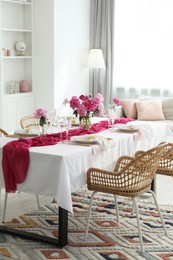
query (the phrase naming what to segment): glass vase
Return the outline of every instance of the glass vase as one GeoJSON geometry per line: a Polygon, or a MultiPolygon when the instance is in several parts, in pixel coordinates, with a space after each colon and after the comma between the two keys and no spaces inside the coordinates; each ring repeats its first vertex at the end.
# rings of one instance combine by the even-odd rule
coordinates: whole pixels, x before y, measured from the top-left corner
{"type": "Polygon", "coordinates": [[[41,116],[39,120],[39,127],[40,135],[48,134],[47,133],[48,126],[47,122],[47,118],[46,118],[43,116],[41,116]]]}
{"type": "Polygon", "coordinates": [[[82,118],[81,116],[79,120],[80,124],[79,123],[80,127],[81,128],[87,130],[91,128],[91,117],[87,116],[82,116],[82,118]]]}
{"type": "Polygon", "coordinates": [[[42,124],[44,125],[39,125],[39,129],[40,135],[48,134],[47,133],[48,125],[46,124],[42,124]]]}

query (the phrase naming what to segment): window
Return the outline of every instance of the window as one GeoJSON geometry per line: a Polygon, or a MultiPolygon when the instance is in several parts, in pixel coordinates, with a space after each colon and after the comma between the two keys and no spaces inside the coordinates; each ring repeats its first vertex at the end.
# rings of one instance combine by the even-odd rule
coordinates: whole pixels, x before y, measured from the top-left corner
{"type": "Polygon", "coordinates": [[[115,0],[115,13],[114,56],[114,92],[118,97],[135,96],[136,94],[140,94],[163,95],[167,96],[171,94],[171,89],[173,86],[173,0],[115,0]]]}

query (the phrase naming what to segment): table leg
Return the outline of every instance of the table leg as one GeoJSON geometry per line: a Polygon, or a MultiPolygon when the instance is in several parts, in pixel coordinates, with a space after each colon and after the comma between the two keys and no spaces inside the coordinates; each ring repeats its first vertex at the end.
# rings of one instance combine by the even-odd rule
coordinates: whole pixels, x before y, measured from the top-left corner
{"type": "Polygon", "coordinates": [[[68,211],[60,207],[59,208],[59,247],[65,247],[63,246],[67,245],[68,241],[68,211]]]}
{"type": "Polygon", "coordinates": [[[61,248],[68,244],[68,211],[60,207],[59,208],[59,234],[58,239],[56,238],[47,237],[42,235],[37,234],[13,228],[1,225],[0,226],[0,233],[4,233],[9,234],[13,236],[17,236],[22,238],[44,243],[54,245],[61,248]]]}

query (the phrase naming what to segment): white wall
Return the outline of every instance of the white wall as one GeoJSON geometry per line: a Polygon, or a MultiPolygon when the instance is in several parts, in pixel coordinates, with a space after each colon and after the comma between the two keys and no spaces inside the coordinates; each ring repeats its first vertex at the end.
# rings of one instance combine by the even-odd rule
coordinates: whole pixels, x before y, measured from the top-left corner
{"type": "Polygon", "coordinates": [[[69,98],[73,95],[88,94],[89,90],[89,72],[86,66],[86,62],[89,49],[89,8],[90,0],[34,0],[34,70],[35,108],[44,107],[48,109],[57,108],[67,96],[69,98]]]}

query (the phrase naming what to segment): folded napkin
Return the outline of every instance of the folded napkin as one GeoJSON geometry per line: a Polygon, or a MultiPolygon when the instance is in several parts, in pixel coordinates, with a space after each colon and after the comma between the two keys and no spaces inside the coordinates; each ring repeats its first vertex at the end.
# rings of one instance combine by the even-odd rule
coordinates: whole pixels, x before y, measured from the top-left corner
{"type": "Polygon", "coordinates": [[[101,150],[108,151],[110,148],[110,143],[108,139],[109,138],[107,138],[103,136],[92,134],[87,134],[83,136],[75,136],[71,137],[71,141],[75,141],[82,142],[90,144],[99,143],[99,144],[101,148],[101,150]]]}

